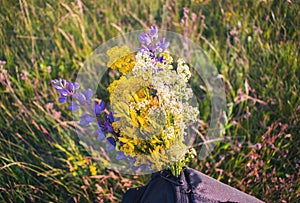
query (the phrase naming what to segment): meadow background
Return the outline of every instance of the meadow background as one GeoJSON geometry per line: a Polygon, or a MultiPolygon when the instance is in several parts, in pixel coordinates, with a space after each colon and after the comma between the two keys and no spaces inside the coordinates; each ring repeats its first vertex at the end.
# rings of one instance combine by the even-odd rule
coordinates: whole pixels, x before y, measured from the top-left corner
{"type": "MultiPolygon", "coordinates": [[[[298,0],[251,0],[247,1],[233,0],[224,1],[206,0],[109,0],[105,1],[87,0],[60,0],[48,2],[43,0],[0,0],[0,158],[0,202],[119,202],[127,188],[143,185],[149,180],[149,176],[127,176],[105,169],[102,164],[95,162],[87,152],[79,145],[74,132],[75,123],[65,105],[60,105],[57,101],[57,94],[51,86],[50,80],[59,77],[73,79],[88,55],[102,43],[119,34],[135,30],[148,28],[153,25],[183,34],[201,45],[206,51],[224,78],[228,106],[226,132],[225,136],[231,139],[218,143],[213,153],[203,161],[194,161],[190,166],[210,176],[268,202],[297,202],[300,197],[300,102],[299,98],[300,76],[299,55],[300,5],[298,0]]],[[[205,134],[209,117],[209,110],[204,99],[200,109],[202,126],[198,132],[205,134]]]]}

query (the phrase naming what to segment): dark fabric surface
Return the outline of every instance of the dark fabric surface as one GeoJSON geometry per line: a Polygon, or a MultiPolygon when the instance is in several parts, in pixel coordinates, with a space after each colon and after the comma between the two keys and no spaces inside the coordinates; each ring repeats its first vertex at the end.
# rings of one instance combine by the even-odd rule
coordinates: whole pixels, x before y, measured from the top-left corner
{"type": "Polygon", "coordinates": [[[186,167],[179,178],[174,177],[169,171],[164,170],[153,174],[150,182],[145,186],[128,190],[123,197],[123,203],[226,203],[262,203],[258,199],[220,182],[193,169],[186,167]]]}

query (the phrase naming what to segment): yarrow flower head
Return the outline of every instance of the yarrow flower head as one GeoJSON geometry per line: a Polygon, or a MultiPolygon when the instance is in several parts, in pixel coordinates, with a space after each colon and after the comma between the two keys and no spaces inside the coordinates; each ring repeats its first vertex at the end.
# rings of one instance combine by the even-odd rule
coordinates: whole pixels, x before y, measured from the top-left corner
{"type": "Polygon", "coordinates": [[[116,46],[107,51],[108,61],[107,66],[112,69],[120,71],[121,77],[113,81],[107,88],[110,95],[110,108],[109,110],[103,101],[99,102],[93,101],[93,94],[92,90],[88,89],[79,92],[79,84],[65,81],[67,80],[61,79],[52,81],[53,86],[60,94],[59,103],[66,103],[70,97],[69,110],[76,111],[81,107],[85,109],[85,113],[80,118],[80,125],[87,126],[91,123],[97,122],[99,129],[94,132],[99,142],[105,141],[107,145],[106,151],[117,150],[116,159],[119,160],[127,159],[132,165],[132,169],[145,169],[153,167],[160,171],[163,167],[168,167],[172,171],[174,175],[178,175],[186,160],[187,147],[184,143],[187,129],[190,123],[195,122],[199,113],[197,107],[190,106],[189,101],[193,95],[191,88],[188,87],[188,82],[191,76],[188,64],[182,59],[173,60],[176,58],[167,51],[169,44],[164,38],[158,39],[158,30],[156,26],[152,26],[149,32],[138,35],[138,39],[141,44],[141,46],[137,53],[131,53],[127,46],[116,46]],[[173,160],[170,166],[169,160],[173,160]]]}

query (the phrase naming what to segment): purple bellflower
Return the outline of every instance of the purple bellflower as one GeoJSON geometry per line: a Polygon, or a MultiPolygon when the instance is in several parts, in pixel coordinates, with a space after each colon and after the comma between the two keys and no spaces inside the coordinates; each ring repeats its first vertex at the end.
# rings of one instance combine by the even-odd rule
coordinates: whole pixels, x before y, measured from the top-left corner
{"type": "Polygon", "coordinates": [[[75,94],[73,97],[75,99],[81,104],[88,103],[90,104],[91,102],[92,97],[93,93],[91,89],[86,89],[88,90],[84,90],[82,94],[81,92],[75,94]]]}
{"type": "Polygon", "coordinates": [[[105,129],[100,128],[98,129],[93,133],[96,135],[97,135],[97,140],[100,141],[104,140],[106,136],[106,134],[104,130],[105,129]]]}
{"type": "Polygon", "coordinates": [[[70,101],[69,106],[68,104],[68,109],[75,112],[78,110],[79,106],[75,101],[70,101]]]}
{"type": "Polygon", "coordinates": [[[149,45],[152,41],[152,40],[151,36],[147,33],[143,33],[139,35],[138,36],[139,41],[143,44],[149,45]]]}
{"type": "Polygon", "coordinates": [[[126,158],[127,158],[124,153],[124,152],[119,151],[117,152],[116,153],[116,159],[118,160],[122,160],[126,158]]]}
{"type": "Polygon", "coordinates": [[[162,52],[168,48],[169,44],[169,42],[165,42],[165,38],[161,38],[157,44],[156,45],[156,49],[158,52],[162,52]]]}
{"type": "Polygon", "coordinates": [[[105,104],[102,100],[100,104],[99,103],[95,103],[94,106],[95,113],[96,115],[100,115],[105,109],[105,104]]]}
{"type": "Polygon", "coordinates": [[[74,83],[70,82],[66,82],[66,80],[61,78],[59,79],[57,81],[57,79],[50,81],[52,82],[52,86],[60,93],[60,96],[58,100],[60,103],[64,103],[66,102],[68,97],[70,97],[74,94],[76,90],[80,88],[80,85],[76,82],[74,83]]]}
{"type": "Polygon", "coordinates": [[[139,51],[144,51],[148,53],[151,57],[156,58],[158,52],[159,53],[160,53],[166,50],[169,45],[169,42],[165,42],[165,38],[161,38],[157,43],[156,41],[158,37],[158,30],[156,26],[152,26],[149,33],[143,33],[139,35],[138,36],[138,40],[139,40],[141,44],[141,49],[140,47],[139,51]]]}
{"type": "Polygon", "coordinates": [[[157,39],[158,37],[158,30],[156,26],[151,26],[150,33],[149,33],[152,37],[153,39],[157,39]]]}
{"type": "Polygon", "coordinates": [[[106,142],[107,146],[106,150],[109,151],[110,151],[114,150],[116,146],[116,142],[114,138],[112,137],[107,137],[107,141],[106,142]]]}
{"type": "Polygon", "coordinates": [[[84,113],[84,115],[79,118],[81,118],[80,123],[81,125],[86,126],[90,123],[94,122],[94,116],[91,115],[86,113],[85,115],[84,113]]]}

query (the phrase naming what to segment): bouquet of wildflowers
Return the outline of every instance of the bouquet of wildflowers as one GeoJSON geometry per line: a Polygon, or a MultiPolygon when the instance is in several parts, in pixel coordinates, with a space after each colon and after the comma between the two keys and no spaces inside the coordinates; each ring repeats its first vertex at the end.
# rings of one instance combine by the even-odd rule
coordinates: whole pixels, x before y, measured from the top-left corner
{"type": "Polygon", "coordinates": [[[107,65],[110,68],[120,72],[120,77],[112,82],[107,88],[110,95],[109,98],[110,104],[106,104],[102,101],[92,99],[93,92],[89,89],[79,92],[80,86],[77,82],[68,82],[64,79],[53,80],[51,84],[60,92],[59,103],[69,103],[68,108],[73,111],[77,111],[81,106],[84,110],[84,114],[80,118],[80,124],[86,126],[93,122],[97,122],[99,129],[95,132],[99,141],[105,139],[110,145],[110,150],[116,150],[118,153],[117,159],[128,159],[136,171],[139,168],[143,169],[150,168],[157,170],[161,170],[167,167],[176,177],[188,160],[194,155],[194,151],[189,148],[185,143],[188,128],[197,118],[199,114],[198,108],[190,105],[190,100],[193,95],[192,89],[188,85],[191,74],[188,64],[182,59],[171,55],[167,50],[169,43],[164,38],[158,39],[158,31],[155,26],[151,28],[149,33],[143,33],[138,36],[141,46],[136,53],[132,53],[127,46],[116,46],[107,51],[107,55],[109,58],[107,65]]]}

